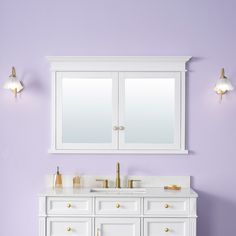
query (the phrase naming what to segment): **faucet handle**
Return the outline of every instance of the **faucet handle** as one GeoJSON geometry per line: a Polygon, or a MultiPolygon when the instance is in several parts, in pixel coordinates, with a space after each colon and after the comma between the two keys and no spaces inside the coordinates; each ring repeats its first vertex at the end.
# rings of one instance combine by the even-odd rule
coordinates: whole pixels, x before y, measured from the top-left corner
{"type": "Polygon", "coordinates": [[[103,188],[108,188],[109,187],[108,184],[108,180],[106,179],[96,179],[96,181],[101,181],[102,183],[103,188]]]}
{"type": "Polygon", "coordinates": [[[130,179],[132,180],[128,180],[128,188],[133,188],[133,183],[136,182],[141,182],[141,180],[136,180],[130,179]]]}

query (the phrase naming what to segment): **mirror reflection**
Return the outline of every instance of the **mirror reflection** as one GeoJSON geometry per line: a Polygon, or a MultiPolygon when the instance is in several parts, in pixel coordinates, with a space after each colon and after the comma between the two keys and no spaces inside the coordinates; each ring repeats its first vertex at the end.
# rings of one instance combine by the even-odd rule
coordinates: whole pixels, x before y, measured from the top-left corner
{"type": "Polygon", "coordinates": [[[126,130],[125,133],[125,142],[130,143],[174,143],[175,121],[175,78],[134,78],[125,80],[125,110],[124,117],[126,130]]]}
{"type": "Polygon", "coordinates": [[[92,78],[63,78],[62,83],[62,139],[63,143],[110,143],[112,140],[112,79],[92,78]]]}

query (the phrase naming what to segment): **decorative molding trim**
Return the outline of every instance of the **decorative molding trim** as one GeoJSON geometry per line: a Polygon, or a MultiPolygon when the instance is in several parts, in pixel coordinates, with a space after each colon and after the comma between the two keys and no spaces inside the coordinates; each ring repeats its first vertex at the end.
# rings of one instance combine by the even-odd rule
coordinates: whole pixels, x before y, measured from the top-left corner
{"type": "Polygon", "coordinates": [[[69,61],[69,62],[73,61],[82,62],[87,62],[96,61],[94,62],[101,61],[106,61],[106,62],[110,61],[115,62],[119,61],[121,62],[126,61],[130,62],[131,61],[143,62],[144,61],[163,62],[163,61],[168,62],[186,62],[192,58],[191,56],[46,56],[47,60],[51,62],[64,62],[69,61]]]}
{"type": "Polygon", "coordinates": [[[46,236],[46,217],[39,217],[39,236],[46,236]]]}
{"type": "Polygon", "coordinates": [[[38,205],[39,209],[39,215],[45,215],[46,213],[46,201],[45,197],[39,197],[39,207],[38,205]]]}
{"type": "Polygon", "coordinates": [[[94,153],[99,154],[136,154],[134,155],[141,154],[163,154],[170,155],[175,154],[179,155],[184,154],[188,154],[189,152],[189,151],[185,149],[183,150],[100,150],[102,149],[98,150],[66,150],[56,149],[52,147],[48,152],[52,154],[61,154],[65,153],[76,154],[90,154],[94,153]]]}
{"type": "Polygon", "coordinates": [[[189,221],[190,221],[189,234],[189,235],[194,236],[198,235],[197,234],[196,221],[196,219],[194,218],[190,218],[189,221]]]}
{"type": "Polygon", "coordinates": [[[95,56],[90,57],[82,56],[47,56],[46,58],[50,63],[52,71],[77,71],[79,67],[83,71],[87,71],[91,70],[96,71],[186,71],[186,67],[185,64],[192,58],[189,56],[146,56],[148,57],[142,56],[122,56],[118,57],[112,56],[111,57],[107,56],[95,56]]]}

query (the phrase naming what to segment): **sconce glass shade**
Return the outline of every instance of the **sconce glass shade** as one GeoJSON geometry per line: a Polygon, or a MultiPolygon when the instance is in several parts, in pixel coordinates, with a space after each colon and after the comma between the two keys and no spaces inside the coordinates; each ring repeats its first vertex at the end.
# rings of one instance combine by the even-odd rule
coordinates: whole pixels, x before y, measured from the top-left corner
{"type": "Polygon", "coordinates": [[[12,74],[8,77],[3,86],[4,89],[7,89],[13,91],[15,94],[20,92],[23,88],[23,85],[22,84],[18,79],[16,75],[16,71],[14,67],[12,67],[12,74]]]}
{"type": "Polygon", "coordinates": [[[12,77],[10,76],[5,82],[3,86],[4,89],[8,89],[14,91],[16,90],[17,93],[21,91],[23,88],[22,84],[21,83],[17,78],[18,77],[12,77]]]}
{"type": "Polygon", "coordinates": [[[224,69],[223,68],[221,72],[221,76],[218,80],[214,88],[214,91],[218,94],[224,94],[228,91],[232,91],[234,88],[230,81],[225,75],[224,69]]]}

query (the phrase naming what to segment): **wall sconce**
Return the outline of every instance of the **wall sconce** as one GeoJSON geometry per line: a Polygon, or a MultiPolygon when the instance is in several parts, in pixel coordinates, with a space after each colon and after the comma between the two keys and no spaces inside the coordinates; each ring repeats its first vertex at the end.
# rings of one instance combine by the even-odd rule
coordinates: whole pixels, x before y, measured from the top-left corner
{"type": "Polygon", "coordinates": [[[23,91],[23,86],[21,82],[22,81],[19,81],[16,75],[16,72],[15,67],[12,67],[12,73],[8,78],[6,82],[4,83],[3,87],[4,89],[8,89],[12,91],[14,93],[15,97],[17,97],[17,93],[19,93],[22,89],[23,91]]]}
{"type": "Polygon", "coordinates": [[[214,90],[216,93],[220,95],[220,99],[222,100],[222,96],[229,91],[232,91],[234,88],[231,83],[229,79],[225,76],[225,73],[224,68],[222,68],[221,73],[221,75],[216,84],[214,88],[214,90]]]}

